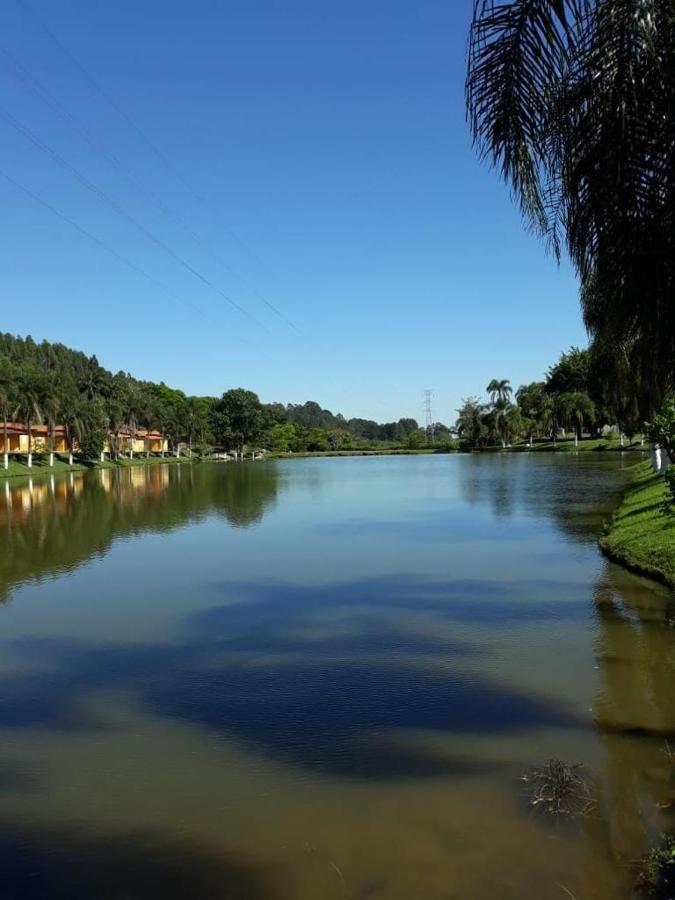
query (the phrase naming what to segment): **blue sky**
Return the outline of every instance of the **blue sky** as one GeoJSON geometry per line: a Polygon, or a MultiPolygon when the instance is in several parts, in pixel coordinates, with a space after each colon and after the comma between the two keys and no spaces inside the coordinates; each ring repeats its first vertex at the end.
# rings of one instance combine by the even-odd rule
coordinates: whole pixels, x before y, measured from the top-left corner
{"type": "Polygon", "coordinates": [[[0,287],[2,298],[1,330],[57,341],[97,355],[103,365],[200,393],[217,393],[237,385],[255,389],[265,401],[301,402],[312,398],[336,412],[385,420],[411,415],[422,420],[422,390],[435,389],[435,418],[448,421],[464,395],[479,393],[491,377],[509,377],[514,385],[540,377],[561,350],[586,341],[579,311],[576,281],[568,265],[558,267],[536,239],[526,234],[506,189],[472,151],[464,114],[463,83],[470,0],[191,0],[121,0],[104,4],[81,0],[6,0],[0,12],[0,170],[152,277],[147,279],[0,177],[0,287]],[[116,108],[85,78],[81,66],[114,101],[116,108]],[[26,138],[25,128],[38,140],[49,153],[26,138]],[[44,23],[68,53],[51,40],[44,23]]]}

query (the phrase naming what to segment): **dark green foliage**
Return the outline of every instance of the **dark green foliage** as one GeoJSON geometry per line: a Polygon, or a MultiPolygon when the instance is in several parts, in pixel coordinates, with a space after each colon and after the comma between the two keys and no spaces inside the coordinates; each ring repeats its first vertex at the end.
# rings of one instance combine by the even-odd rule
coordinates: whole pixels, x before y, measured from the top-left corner
{"type": "Polygon", "coordinates": [[[665,448],[671,460],[675,462],[675,396],[669,396],[663,403],[658,413],[647,426],[647,431],[651,440],[665,448]]]}
{"type": "Polygon", "coordinates": [[[104,447],[106,439],[106,433],[104,429],[100,428],[93,428],[86,431],[80,439],[79,443],[81,456],[85,460],[94,461],[98,459],[104,447]]]}
{"type": "MultiPolygon", "coordinates": [[[[642,419],[649,418],[675,383],[675,153],[675,3],[665,0],[476,0],[469,44],[467,103],[474,139],[480,153],[491,160],[514,191],[529,227],[543,236],[558,256],[565,245],[579,276],[584,319],[591,336],[634,372],[633,397],[642,419]]],[[[561,392],[585,390],[581,383],[558,388],[561,392]]]]}
{"type": "MultiPolygon", "coordinates": [[[[113,374],[102,367],[95,356],[88,357],[63,345],[0,334],[0,415],[3,421],[18,420],[32,427],[37,424],[64,425],[70,449],[77,444],[86,449],[85,457],[97,458],[100,453],[101,435],[108,435],[112,454],[118,458],[128,451],[128,437],[145,428],[161,432],[171,448],[198,449],[205,454],[213,449],[242,451],[246,445],[255,448],[264,446],[277,452],[362,449],[405,445],[419,426],[413,418],[384,424],[357,418],[348,420],[310,401],[302,405],[262,404],[255,394],[242,388],[227,391],[221,398],[190,396],[165,384],[141,381],[124,372],[113,374]]],[[[442,440],[450,436],[449,430],[439,423],[435,427],[442,440]]]]}

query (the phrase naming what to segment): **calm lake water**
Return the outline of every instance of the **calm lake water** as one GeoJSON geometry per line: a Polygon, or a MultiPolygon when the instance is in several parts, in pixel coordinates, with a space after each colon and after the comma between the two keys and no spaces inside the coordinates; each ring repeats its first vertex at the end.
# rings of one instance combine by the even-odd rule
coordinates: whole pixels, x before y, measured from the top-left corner
{"type": "Polygon", "coordinates": [[[635,455],[470,455],[394,458],[359,458],[138,468],[0,485],[0,894],[4,900],[516,900],[615,900],[630,897],[636,861],[659,831],[675,823],[660,806],[673,799],[666,738],[675,732],[675,607],[670,592],[604,561],[595,545],[601,522],[616,505],[635,455]],[[553,756],[586,765],[596,805],[586,817],[560,822],[531,807],[522,774],[553,756]]]}

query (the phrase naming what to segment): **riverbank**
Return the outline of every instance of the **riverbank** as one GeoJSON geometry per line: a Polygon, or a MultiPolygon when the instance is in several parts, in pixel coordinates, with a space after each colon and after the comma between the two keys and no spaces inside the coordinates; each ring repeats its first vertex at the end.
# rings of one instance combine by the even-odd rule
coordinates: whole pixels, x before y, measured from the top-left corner
{"type": "Polygon", "coordinates": [[[634,571],[658,579],[675,590],[675,512],[669,510],[670,492],[662,476],[655,475],[647,462],[636,465],[632,484],[614,516],[606,534],[600,540],[601,549],[609,557],[634,571]]]}
{"type": "Polygon", "coordinates": [[[55,454],[54,465],[50,467],[47,456],[35,456],[31,467],[14,459],[10,459],[8,469],[0,468],[0,478],[33,477],[61,474],[72,472],[83,472],[100,469],[125,468],[139,466],[170,464],[188,464],[194,462],[195,458],[168,456],[163,458],[158,456],[144,457],[137,457],[133,459],[120,459],[116,461],[109,460],[84,463],[75,461],[72,465],[55,454]]]}
{"type": "Polygon", "coordinates": [[[627,443],[622,447],[617,439],[597,438],[584,437],[577,445],[573,438],[564,438],[556,441],[542,440],[535,441],[531,447],[528,442],[523,441],[504,448],[498,445],[476,446],[455,441],[448,445],[417,448],[394,447],[382,448],[369,448],[341,450],[292,452],[271,452],[267,454],[267,459],[296,459],[330,457],[424,455],[443,454],[463,452],[499,453],[556,452],[564,453],[587,452],[646,452],[647,448],[638,441],[627,443]]]}

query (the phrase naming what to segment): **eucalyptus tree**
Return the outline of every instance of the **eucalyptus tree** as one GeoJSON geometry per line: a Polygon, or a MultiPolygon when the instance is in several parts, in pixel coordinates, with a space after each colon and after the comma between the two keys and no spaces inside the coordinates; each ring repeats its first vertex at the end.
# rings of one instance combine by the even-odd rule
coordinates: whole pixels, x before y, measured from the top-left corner
{"type": "Polygon", "coordinates": [[[466,90],[468,113],[475,143],[511,186],[528,226],[542,236],[559,258],[565,246],[580,278],[583,318],[591,335],[628,354],[639,375],[639,401],[642,418],[649,418],[675,381],[675,169],[675,5],[672,0],[474,0],[466,90]]]}

